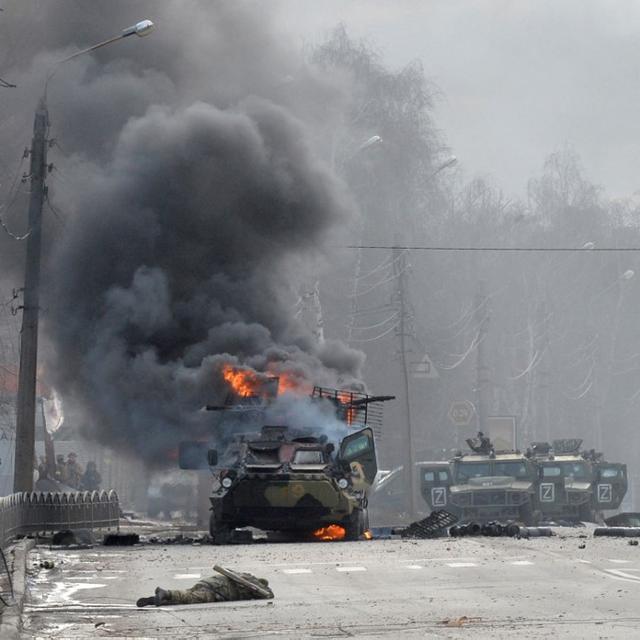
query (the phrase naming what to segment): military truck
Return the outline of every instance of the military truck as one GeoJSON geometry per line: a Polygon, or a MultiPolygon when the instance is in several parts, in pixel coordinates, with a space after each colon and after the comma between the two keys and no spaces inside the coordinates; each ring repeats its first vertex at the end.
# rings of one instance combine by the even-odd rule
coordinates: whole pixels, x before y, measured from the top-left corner
{"type": "MultiPolygon", "coordinates": [[[[211,497],[210,533],[216,543],[226,543],[235,528],[250,526],[265,530],[292,532],[308,534],[333,524],[344,529],[343,535],[346,540],[358,539],[368,527],[368,491],[376,476],[377,462],[373,428],[366,424],[371,404],[391,398],[319,388],[315,387],[311,399],[330,408],[335,418],[342,423],[339,438],[328,438],[320,425],[310,425],[303,429],[289,425],[264,424],[256,431],[238,433],[221,448],[209,449],[206,455],[214,479],[211,497]]],[[[179,464],[184,468],[198,468],[203,457],[202,443],[182,443],[179,464]]],[[[242,410],[235,406],[232,417],[235,423],[242,422],[242,410]]],[[[255,406],[251,406],[251,423],[255,424],[255,406]]]]}
{"type": "Polygon", "coordinates": [[[416,464],[419,474],[419,484],[422,496],[425,501],[432,510],[443,509],[448,509],[450,501],[450,488],[453,483],[452,478],[452,472],[450,463],[445,461],[435,461],[433,462],[420,462],[416,464]]]}
{"type": "Polygon", "coordinates": [[[626,464],[605,462],[603,455],[592,450],[587,452],[581,451],[582,439],[558,439],[551,444],[544,442],[532,443],[531,455],[539,469],[539,480],[536,498],[537,508],[545,520],[589,521],[598,522],[603,520],[602,511],[619,508],[626,493],[628,485],[626,464]]]}
{"type": "Polygon", "coordinates": [[[534,463],[520,451],[495,451],[489,439],[479,433],[478,439],[468,439],[467,443],[472,451],[466,454],[460,453],[447,463],[419,463],[422,495],[431,509],[445,509],[458,516],[461,522],[517,521],[527,525],[535,524],[539,515],[535,511],[535,492],[537,473],[534,463]]]}

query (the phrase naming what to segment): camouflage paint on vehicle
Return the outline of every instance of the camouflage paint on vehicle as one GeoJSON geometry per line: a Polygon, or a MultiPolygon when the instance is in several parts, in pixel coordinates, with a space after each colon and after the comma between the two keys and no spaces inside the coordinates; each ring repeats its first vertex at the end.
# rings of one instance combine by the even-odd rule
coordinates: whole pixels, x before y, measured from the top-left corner
{"type": "Polygon", "coordinates": [[[536,471],[532,462],[522,454],[517,452],[493,452],[488,454],[472,453],[454,458],[451,463],[453,482],[449,489],[451,504],[462,522],[519,521],[527,525],[534,524],[533,502],[535,489],[536,471]]]}
{"type": "Polygon", "coordinates": [[[351,434],[342,440],[338,451],[323,437],[302,436],[286,427],[265,426],[260,433],[233,444],[233,463],[214,471],[214,485],[211,497],[211,535],[222,542],[232,529],[248,525],[267,530],[308,532],[330,524],[339,524],[345,528],[347,538],[356,539],[367,527],[367,491],[373,482],[377,469],[373,431],[368,427],[351,434]]]}
{"type": "Polygon", "coordinates": [[[533,443],[532,454],[539,469],[539,478],[536,503],[543,519],[554,520],[585,521],[602,521],[602,511],[619,508],[628,487],[626,464],[610,463],[604,460],[603,455],[594,451],[581,451],[582,440],[578,439],[554,440],[552,445],[545,443],[533,443]]]}

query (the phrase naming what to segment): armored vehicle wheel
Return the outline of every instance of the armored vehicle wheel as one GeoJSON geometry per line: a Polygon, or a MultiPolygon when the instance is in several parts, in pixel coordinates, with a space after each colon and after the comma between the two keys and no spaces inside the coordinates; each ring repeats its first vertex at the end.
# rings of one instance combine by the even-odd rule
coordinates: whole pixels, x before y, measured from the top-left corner
{"type": "Polygon", "coordinates": [[[536,522],[535,513],[532,506],[530,502],[528,502],[521,506],[520,513],[521,519],[525,526],[535,526],[536,522]]]}
{"type": "Polygon", "coordinates": [[[588,503],[580,506],[579,513],[578,517],[580,521],[585,522],[597,522],[596,513],[591,507],[588,503]]]}
{"type": "Polygon", "coordinates": [[[345,540],[353,541],[354,540],[358,540],[365,530],[366,526],[368,526],[368,514],[366,509],[357,508],[353,511],[351,516],[345,527],[346,532],[345,536],[345,540]]]}
{"type": "Polygon", "coordinates": [[[213,544],[228,544],[231,539],[231,528],[226,525],[221,524],[216,517],[213,511],[210,516],[209,531],[213,544]]]}

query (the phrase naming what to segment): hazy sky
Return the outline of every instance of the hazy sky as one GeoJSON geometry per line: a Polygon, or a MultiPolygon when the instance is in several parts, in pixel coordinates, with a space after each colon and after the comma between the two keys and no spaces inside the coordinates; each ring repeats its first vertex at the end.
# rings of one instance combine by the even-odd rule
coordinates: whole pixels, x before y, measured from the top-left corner
{"type": "Polygon", "coordinates": [[[380,49],[390,67],[399,68],[416,58],[422,60],[427,76],[438,85],[443,95],[437,104],[436,119],[451,147],[470,176],[489,176],[509,194],[523,194],[528,178],[539,172],[545,156],[567,143],[573,145],[582,158],[588,179],[604,187],[610,196],[629,196],[640,188],[640,2],[634,0],[387,0],[278,0],[283,7],[281,23],[287,30],[297,31],[300,42],[313,42],[342,20],[354,36],[367,38],[380,49]]]}

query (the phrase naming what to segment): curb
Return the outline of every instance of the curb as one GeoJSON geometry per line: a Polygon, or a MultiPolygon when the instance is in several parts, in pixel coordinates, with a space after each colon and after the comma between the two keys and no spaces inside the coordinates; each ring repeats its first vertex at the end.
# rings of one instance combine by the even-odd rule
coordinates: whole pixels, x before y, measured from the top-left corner
{"type": "Polygon", "coordinates": [[[13,556],[13,573],[12,577],[14,592],[14,604],[6,608],[0,616],[0,637],[3,640],[19,640],[21,633],[21,616],[23,608],[25,596],[27,590],[26,581],[26,569],[28,553],[35,545],[34,539],[25,539],[17,543],[5,551],[6,555],[13,556]]]}

